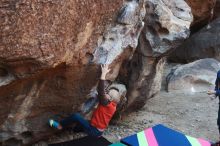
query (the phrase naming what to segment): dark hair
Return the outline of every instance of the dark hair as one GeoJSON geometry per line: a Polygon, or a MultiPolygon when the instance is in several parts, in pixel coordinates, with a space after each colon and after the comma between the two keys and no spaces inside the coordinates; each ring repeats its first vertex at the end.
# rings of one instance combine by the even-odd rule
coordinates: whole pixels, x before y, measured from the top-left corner
{"type": "Polygon", "coordinates": [[[107,90],[110,91],[111,89],[115,90],[119,92],[119,89],[115,87],[112,87],[107,90]]]}

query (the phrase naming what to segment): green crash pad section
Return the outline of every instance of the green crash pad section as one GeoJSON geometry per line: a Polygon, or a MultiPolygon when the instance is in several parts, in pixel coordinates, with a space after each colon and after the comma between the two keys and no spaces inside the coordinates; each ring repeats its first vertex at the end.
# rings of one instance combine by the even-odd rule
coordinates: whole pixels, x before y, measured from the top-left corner
{"type": "Polygon", "coordinates": [[[123,144],[119,142],[117,143],[115,143],[108,146],[128,146],[124,144],[123,144]]]}

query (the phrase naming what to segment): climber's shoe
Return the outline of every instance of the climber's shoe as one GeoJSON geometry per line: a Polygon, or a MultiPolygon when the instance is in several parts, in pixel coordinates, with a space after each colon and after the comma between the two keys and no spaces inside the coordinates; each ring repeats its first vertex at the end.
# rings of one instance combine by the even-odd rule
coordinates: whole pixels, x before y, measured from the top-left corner
{"type": "Polygon", "coordinates": [[[58,126],[59,128],[59,123],[56,121],[52,119],[49,119],[48,124],[49,122],[50,127],[52,127],[58,129],[59,129],[58,126]]]}

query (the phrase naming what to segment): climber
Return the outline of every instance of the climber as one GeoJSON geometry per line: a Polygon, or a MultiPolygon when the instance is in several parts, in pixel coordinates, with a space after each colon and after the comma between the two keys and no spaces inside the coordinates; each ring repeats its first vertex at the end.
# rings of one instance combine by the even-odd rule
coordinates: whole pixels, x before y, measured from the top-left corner
{"type": "MultiPolygon", "coordinates": [[[[217,73],[217,77],[215,83],[215,90],[211,90],[207,91],[207,94],[210,95],[214,95],[214,98],[211,99],[213,99],[217,97],[220,97],[220,69],[217,73]]],[[[214,146],[220,146],[220,104],[219,102],[219,106],[218,115],[217,122],[219,134],[219,142],[217,142],[214,144],[211,145],[214,146]]]]}
{"type": "Polygon", "coordinates": [[[90,122],[89,122],[82,117],[79,113],[75,113],[68,117],[58,122],[52,119],[49,120],[49,125],[59,130],[66,128],[69,124],[76,123],[75,130],[73,131],[77,132],[81,132],[83,129],[83,132],[87,133],[88,135],[97,137],[101,136],[103,132],[107,127],[116,110],[116,107],[119,103],[122,96],[120,94],[118,89],[113,87],[107,90],[106,92],[105,85],[106,75],[110,70],[107,65],[101,65],[101,69],[102,71],[100,80],[98,84],[98,97],[99,101],[98,106],[94,111],[92,114],[92,118],[91,118],[90,122]]]}

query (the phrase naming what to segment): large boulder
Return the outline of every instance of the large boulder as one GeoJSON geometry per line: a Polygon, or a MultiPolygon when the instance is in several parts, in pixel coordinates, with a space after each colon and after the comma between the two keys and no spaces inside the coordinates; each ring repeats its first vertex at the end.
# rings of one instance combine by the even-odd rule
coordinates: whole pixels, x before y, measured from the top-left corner
{"type": "Polygon", "coordinates": [[[204,92],[211,89],[214,89],[215,82],[216,78],[216,74],[217,72],[220,68],[220,62],[214,59],[212,59],[206,58],[208,59],[203,59],[187,64],[183,65],[179,65],[171,69],[171,72],[168,74],[167,79],[167,90],[170,92],[175,92],[191,94],[197,92],[204,92]]]}
{"type": "Polygon", "coordinates": [[[192,25],[191,23],[191,28],[192,32],[195,32],[199,30],[211,21],[213,17],[213,13],[216,2],[216,0],[185,0],[190,7],[191,7],[193,16],[194,18],[192,25]]]}
{"type": "Polygon", "coordinates": [[[0,128],[0,141],[7,145],[12,145],[29,144],[44,137],[48,137],[54,131],[48,128],[47,123],[48,118],[56,114],[66,115],[77,110],[87,98],[86,96],[93,93],[96,86],[100,73],[99,64],[110,64],[111,71],[107,75],[107,79],[111,81],[116,80],[125,84],[128,89],[128,104],[126,108],[131,111],[143,107],[147,99],[153,97],[160,89],[160,84],[165,56],[187,38],[189,34],[189,28],[192,21],[192,16],[190,7],[182,0],[163,0],[158,1],[150,0],[130,0],[126,1],[118,0],[109,1],[105,0],[100,1],[72,0],[63,1],[57,0],[31,0],[27,1],[23,0],[14,1],[6,0],[0,3],[1,7],[0,12],[1,19],[0,28],[1,32],[0,37],[0,128]]]}
{"type": "Polygon", "coordinates": [[[139,35],[143,27],[142,16],[145,10],[140,10],[144,7],[142,2],[133,1],[123,2],[122,0],[104,1],[69,0],[65,1],[55,0],[38,0],[40,1],[31,0],[27,1],[23,0],[14,1],[6,0],[0,2],[1,7],[0,12],[1,19],[0,28],[1,32],[0,37],[0,118],[0,143],[7,145],[14,145],[29,144],[42,138],[46,138],[53,132],[46,124],[49,117],[58,114],[66,115],[73,112],[78,111],[78,107],[86,100],[86,97],[97,84],[100,74],[99,64],[106,63],[111,64],[112,71],[108,74],[108,79],[114,81],[119,71],[121,63],[126,59],[129,59],[137,46],[139,35]],[[126,6],[130,6],[135,5],[133,13],[129,8],[125,9],[126,6]],[[128,18],[133,18],[129,22],[129,24],[120,22],[124,21],[128,18]],[[128,15],[116,16],[120,14],[126,13],[128,15]],[[123,11],[125,13],[118,13],[123,11]]]}
{"type": "Polygon", "coordinates": [[[189,35],[189,28],[191,23],[193,19],[190,7],[182,0],[161,0],[157,1],[151,0],[147,0],[145,4],[146,14],[144,19],[145,25],[139,39],[139,44],[137,50],[134,54],[132,60],[124,63],[120,73],[119,79],[123,81],[128,87],[128,106],[127,110],[129,111],[143,107],[148,99],[151,98],[160,91],[163,68],[166,58],[165,56],[171,51],[181,44],[189,35]]]}
{"type": "Polygon", "coordinates": [[[178,48],[172,53],[170,57],[171,61],[178,62],[189,62],[194,61],[198,59],[207,58],[214,58],[220,61],[220,18],[218,18],[215,20],[206,27],[201,30],[193,35],[188,39],[178,48]]]}

